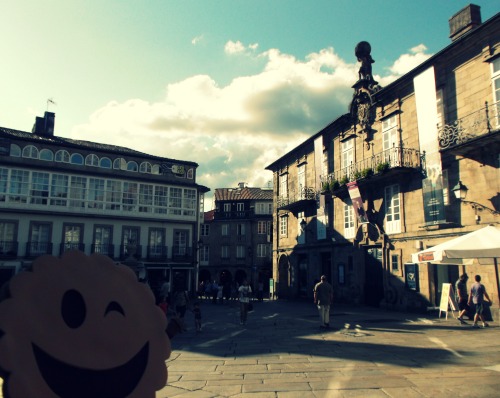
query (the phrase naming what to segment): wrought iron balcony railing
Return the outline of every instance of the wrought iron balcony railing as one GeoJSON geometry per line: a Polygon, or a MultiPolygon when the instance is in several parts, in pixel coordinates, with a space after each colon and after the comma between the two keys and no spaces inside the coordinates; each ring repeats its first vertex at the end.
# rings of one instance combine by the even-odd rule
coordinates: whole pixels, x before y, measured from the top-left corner
{"type": "Polygon", "coordinates": [[[277,199],[277,207],[280,208],[286,207],[302,201],[316,200],[317,192],[313,188],[307,187],[302,187],[297,190],[290,190],[287,196],[279,196],[277,199]]]}
{"type": "Polygon", "coordinates": [[[337,170],[327,176],[321,178],[323,189],[328,185],[330,190],[336,190],[331,187],[335,185],[338,187],[343,185],[350,181],[354,181],[374,175],[383,173],[391,169],[400,168],[414,169],[421,172],[424,168],[424,156],[418,149],[399,147],[395,146],[373,155],[358,162],[354,162],[347,166],[337,170]]]}
{"type": "Polygon", "coordinates": [[[52,254],[52,243],[50,242],[42,242],[30,241],[26,243],[26,257],[31,258],[37,257],[44,254],[52,254]]]}
{"type": "Polygon", "coordinates": [[[499,130],[500,126],[500,101],[490,105],[485,101],[485,107],[454,121],[454,122],[440,126],[438,124],[438,135],[439,145],[441,149],[446,149],[463,144],[476,138],[490,134],[499,130]]]}
{"type": "Polygon", "coordinates": [[[0,258],[14,258],[17,256],[18,250],[18,242],[16,241],[0,241],[0,258]]]}

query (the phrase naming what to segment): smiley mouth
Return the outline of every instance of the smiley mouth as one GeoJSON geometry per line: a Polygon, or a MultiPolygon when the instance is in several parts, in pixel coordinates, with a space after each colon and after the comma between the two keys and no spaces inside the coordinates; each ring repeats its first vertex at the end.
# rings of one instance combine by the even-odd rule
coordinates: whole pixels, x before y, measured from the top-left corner
{"type": "Polygon", "coordinates": [[[85,398],[94,397],[123,398],[127,396],[134,390],[144,374],[148,361],[149,343],[146,343],[140,351],[126,363],[117,367],[100,370],[96,370],[84,368],[68,364],[55,358],[33,343],[32,346],[36,361],[43,378],[47,384],[55,394],[62,398],[85,398]]]}

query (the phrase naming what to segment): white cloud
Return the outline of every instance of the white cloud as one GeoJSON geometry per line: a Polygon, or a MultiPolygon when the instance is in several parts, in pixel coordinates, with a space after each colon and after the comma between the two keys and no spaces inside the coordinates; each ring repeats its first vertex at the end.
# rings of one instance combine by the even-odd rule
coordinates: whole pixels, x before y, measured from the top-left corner
{"type": "Polygon", "coordinates": [[[254,43],[249,45],[246,47],[245,46],[241,41],[237,41],[235,42],[230,40],[225,44],[224,49],[225,53],[230,55],[239,54],[250,54],[254,53],[257,49],[258,47],[258,43],[254,43]]]}
{"type": "Polygon", "coordinates": [[[380,84],[384,86],[395,80],[406,73],[410,71],[426,60],[432,56],[432,54],[426,54],[427,48],[424,44],[419,44],[409,50],[409,53],[404,54],[400,55],[398,59],[389,68],[390,75],[384,77],[379,80],[380,84]]]}
{"type": "Polygon", "coordinates": [[[199,44],[203,39],[204,41],[204,35],[200,35],[195,37],[191,40],[191,42],[194,46],[195,45],[199,44]]]}
{"type": "MultiPolygon", "coordinates": [[[[266,61],[265,67],[258,73],[250,76],[236,77],[225,86],[219,86],[214,79],[206,75],[197,75],[168,85],[163,101],[153,103],[140,99],[133,99],[123,102],[111,101],[93,113],[87,124],[74,127],[72,136],[93,141],[129,147],[143,152],[176,159],[193,161],[199,164],[197,182],[212,189],[235,186],[241,180],[252,186],[265,186],[272,177],[265,167],[318,131],[335,118],[347,112],[348,105],[352,97],[352,84],[357,78],[358,65],[348,63],[340,58],[331,47],[307,56],[305,60],[299,60],[292,56],[273,49],[254,55],[266,61]]],[[[392,74],[400,73],[411,64],[427,56],[423,46],[412,49],[411,54],[402,55],[390,70],[392,74]]],[[[246,47],[240,42],[229,41],[225,47],[226,53],[235,54],[257,49],[257,45],[246,47]]]]}

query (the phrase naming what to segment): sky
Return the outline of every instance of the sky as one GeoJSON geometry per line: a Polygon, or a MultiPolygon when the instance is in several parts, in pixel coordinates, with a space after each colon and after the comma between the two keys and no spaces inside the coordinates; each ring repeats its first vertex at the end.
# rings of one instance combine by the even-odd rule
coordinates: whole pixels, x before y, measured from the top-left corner
{"type": "MultiPolygon", "coordinates": [[[[91,0],[0,0],[0,126],[30,132],[36,118],[48,110],[56,114],[55,135],[70,138],[124,146],[153,155],[198,163],[197,182],[210,188],[205,203],[205,210],[213,208],[213,189],[235,187],[242,181],[252,187],[267,187],[272,178],[267,166],[347,111],[359,67],[353,50],[359,41],[371,43],[374,78],[384,87],[450,44],[448,19],[470,2],[466,0],[91,0]]],[[[475,0],[480,7],[483,22],[498,13],[500,8],[497,0],[475,0]]]]}

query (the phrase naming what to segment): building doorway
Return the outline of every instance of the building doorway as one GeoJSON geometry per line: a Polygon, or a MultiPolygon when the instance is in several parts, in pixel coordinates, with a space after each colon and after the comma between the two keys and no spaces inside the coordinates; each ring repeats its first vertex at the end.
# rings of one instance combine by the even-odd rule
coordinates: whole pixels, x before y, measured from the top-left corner
{"type": "Polygon", "coordinates": [[[282,255],[279,260],[278,269],[278,282],[276,291],[279,298],[287,298],[289,294],[290,269],[289,265],[288,256],[282,255]]]}
{"type": "Polygon", "coordinates": [[[375,248],[369,248],[365,249],[365,272],[364,295],[364,303],[369,306],[378,307],[381,301],[384,297],[383,277],[382,256],[382,250],[379,246],[375,248]]]}

